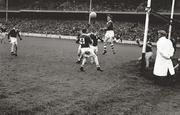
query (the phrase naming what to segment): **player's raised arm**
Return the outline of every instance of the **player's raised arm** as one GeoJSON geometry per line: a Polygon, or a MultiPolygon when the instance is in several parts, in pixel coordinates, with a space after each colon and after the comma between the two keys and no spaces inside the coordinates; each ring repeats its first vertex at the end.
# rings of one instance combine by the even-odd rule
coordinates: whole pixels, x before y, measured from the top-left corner
{"type": "Polygon", "coordinates": [[[21,41],[22,39],[20,33],[19,29],[18,31],[17,29],[17,36],[18,36],[21,41]]]}

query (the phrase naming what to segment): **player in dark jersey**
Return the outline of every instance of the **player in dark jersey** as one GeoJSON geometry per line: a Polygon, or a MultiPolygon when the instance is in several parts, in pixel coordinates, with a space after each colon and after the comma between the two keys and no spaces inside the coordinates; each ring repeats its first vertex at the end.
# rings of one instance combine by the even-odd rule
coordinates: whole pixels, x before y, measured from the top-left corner
{"type": "Polygon", "coordinates": [[[79,42],[81,46],[81,51],[82,59],[82,63],[80,69],[82,71],[84,71],[84,66],[86,62],[87,58],[92,57],[94,58],[96,66],[98,71],[104,71],[102,70],[101,69],[99,63],[98,58],[96,54],[94,52],[90,47],[90,46],[92,43],[91,39],[87,33],[87,31],[88,30],[84,29],[83,28],[82,33],[79,38],[79,42]]]}
{"type": "Polygon", "coordinates": [[[20,31],[15,27],[11,30],[10,31],[8,34],[8,38],[11,44],[11,55],[13,55],[17,56],[17,44],[18,46],[17,39],[18,36],[21,41],[22,39],[20,35],[20,31]]]}
{"type": "Polygon", "coordinates": [[[107,47],[107,45],[109,42],[113,53],[114,55],[115,53],[114,46],[113,41],[114,43],[114,32],[113,27],[112,16],[111,15],[107,15],[107,24],[105,28],[102,29],[106,31],[105,35],[104,44],[104,50],[103,54],[104,56],[107,52],[107,48],[106,50],[107,47]]]}
{"type": "MultiPolygon", "coordinates": [[[[149,38],[148,39],[146,45],[146,52],[145,56],[146,66],[147,70],[149,68],[149,64],[151,57],[152,59],[153,53],[152,48],[152,44],[149,38]]],[[[135,41],[138,43],[139,47],[142,47],[144,45],[140,44],[140,43],[138,39],[135,41]]],[[[141,61],[142,59],[142,57],[139,57],[138,60],[141,61]]]]}
{"type": "MultiPolygon", "coordinates": [[[[92,40],[92,45],[90,47],[94,52],[97,56],[98,48],[98,40],[101,40],[102,43],[103,41],[97,34],[94,30],[93,30],[91,34],[90,33],[90,37],[92,40]]],[[[94,58],[91,58],[91,63],[94,63],[94,58]]]]}

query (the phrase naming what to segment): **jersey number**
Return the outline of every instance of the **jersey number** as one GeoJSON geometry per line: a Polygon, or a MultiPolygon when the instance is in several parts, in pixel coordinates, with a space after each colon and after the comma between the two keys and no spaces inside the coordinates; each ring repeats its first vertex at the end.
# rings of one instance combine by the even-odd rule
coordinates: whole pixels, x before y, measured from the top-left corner
{"type": "Polygon", "coordinates": [[[83,44],[85,44],[85,39],[84,38],[80,38],[80,42],[81,46],[83,44]]]}

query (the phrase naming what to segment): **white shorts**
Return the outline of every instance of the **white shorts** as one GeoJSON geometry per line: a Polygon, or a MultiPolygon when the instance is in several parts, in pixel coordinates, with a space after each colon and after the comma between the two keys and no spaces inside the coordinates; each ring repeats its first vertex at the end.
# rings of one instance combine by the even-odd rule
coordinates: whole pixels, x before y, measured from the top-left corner
{"type": "Polygon", "coordinates": [[[16,44],[17,46],[17,38],[15,37],[10,37],[10,43],[12,44],[16,44]]]}
{"type": "Polygon", "coordinates": [[[107,31],[106,32],[104,42],[113,42],[114,38],[114,31],[113,30],[109,30],[107,31]]]}
{"type": "Polygon", "coordinates": [[[92,48],[88,47],[89,48],[81,48],[81,52],[83,56],[87,58],[90,57],[95,56],[95,54],[92,48]]]}
{"type": "Polygon", "coordinates": [[[96,46],[90,46],[90,47],[94,52],[96,55],[98,51],[98,47],[96,46]]]}

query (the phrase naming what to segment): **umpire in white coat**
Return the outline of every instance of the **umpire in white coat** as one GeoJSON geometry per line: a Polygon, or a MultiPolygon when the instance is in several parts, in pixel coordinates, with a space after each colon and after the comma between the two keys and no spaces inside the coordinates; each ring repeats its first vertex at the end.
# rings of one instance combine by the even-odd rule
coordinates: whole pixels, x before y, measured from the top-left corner
{"type": "Polygon", "coordinates": [[[166,38],[167,35],[166,31],[163,30],[159,30],[158,33],[158,38],[159,38],[157,42],[157,51],[155,63],[153,73],[155,76],[164,77],[169,76],[169,73],[171,76],[175,75],[175,72],[171,58],[172,57],[174,53],[174,49],[172,43],[169,39],[166,38]]]}

